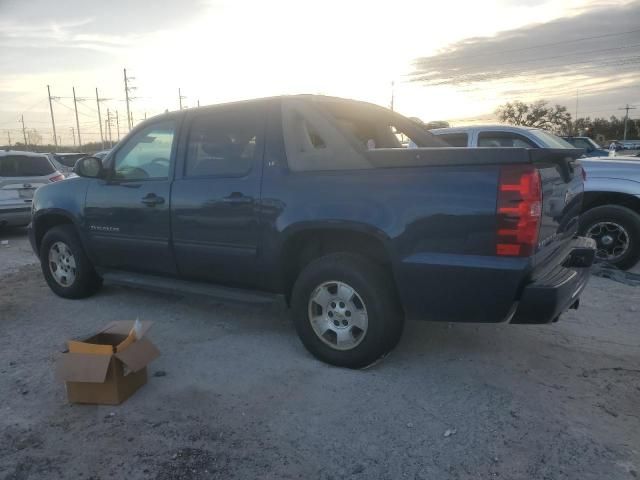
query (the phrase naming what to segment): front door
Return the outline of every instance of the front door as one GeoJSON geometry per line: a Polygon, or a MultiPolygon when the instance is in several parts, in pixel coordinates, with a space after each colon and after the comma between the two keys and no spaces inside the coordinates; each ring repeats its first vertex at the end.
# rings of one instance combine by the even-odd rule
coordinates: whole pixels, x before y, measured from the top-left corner
{"type": "Polygon", "coordinates": [[[88,188],[85,206],[85,228],[90,239],[89,248],[96,264],[101,267],[147,273],[169,274],[177,272],[170,244],[170,201],[172,166],[175,159],[175,142],[177,121],[173,119],[163,119],[146,126],[125,140],[106,161],[107,178],[94,180],[88,188]]]}
{"type": "Polygon", "coordinates": [[[174,249],[179,272],[182,277],[235,286],[249,287],[257,285],[258,213],[265,118],[264,109],[259,105],[235,105],[204,109],[191,112],[186,122],[186,139],[180,156],[183,161],[178,164],[172,192],[172,228],[174,249]]]}

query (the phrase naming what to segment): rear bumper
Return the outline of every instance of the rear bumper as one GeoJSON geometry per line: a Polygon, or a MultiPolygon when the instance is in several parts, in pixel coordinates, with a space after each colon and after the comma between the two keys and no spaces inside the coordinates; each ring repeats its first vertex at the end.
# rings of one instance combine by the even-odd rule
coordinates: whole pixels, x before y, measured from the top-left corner
{"type": "Polygon", "coordinates": [[[510,323],[525,324],[541,324],[553,322],[563,313],[570,308],[577,308],[580,295],[586,286],[590,275],[590,268],[593,263],[595,252],[595,242],[591,239],[579,237],[574,240],[572,248],[567,258],[564,262],[543,277],[528,285],[524,288],[510,323]]]}
{"type": "Polygon", "coordinates": [[[548,323],[557,319],[559,315],[572,306],[577,306],[578,297],[586,285],[595,253],[594,242],[590,239],[579,237],[574,239],[568,248],[563,261],[542,277],[532,280],[530,275],[533,268],[531,258],[436,254],[417,254],[404,259],[394,270],[396,282],[406,318],[417,320],[490,323],[508,322],[517,323],[548,323]]]}
{"type": "Polygon", "coordinates": [[[23,206],[12,208],[0,209],[0,226],[17,226],[26,225],[30,222],[31,214],[31,205],[25,207],[23,206]]]}

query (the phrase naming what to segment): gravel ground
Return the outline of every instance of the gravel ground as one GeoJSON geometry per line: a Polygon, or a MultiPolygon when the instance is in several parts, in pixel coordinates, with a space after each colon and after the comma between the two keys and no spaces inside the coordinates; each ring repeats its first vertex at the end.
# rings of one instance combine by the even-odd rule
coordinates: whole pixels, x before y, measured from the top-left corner
{"type": "Polygon", "coordinates": [[[263,308],[223,305],[207,299],[178,297],[108,286],[92,299],[71,302],[54,296],[45,284],[22,230],[0,232],[0,239],[9,239],[9,245],[0,248],[0,478],[157,479],[312,479],[620,479],[640,478],[640,288],[593,277],[579,310],[568,313],[554,326],[528,326],[409,323],[399,347],[380,364],[362,371],[343,370],[317,362],[303,349],[282,307],[263,308]],[[151,365],[149,384],[119,407],[68,405],[63,387],[53,379],[53,364],[68,338],[92,332],[112,320],[137,318],[156,321],[148,335],[164,354],[151,365]]]}

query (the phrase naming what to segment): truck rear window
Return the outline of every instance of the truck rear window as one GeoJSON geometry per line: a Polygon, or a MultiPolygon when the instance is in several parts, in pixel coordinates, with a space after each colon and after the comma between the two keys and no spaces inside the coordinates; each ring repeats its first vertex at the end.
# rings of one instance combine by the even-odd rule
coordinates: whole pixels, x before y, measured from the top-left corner
{"type": "Polygon", "coordinates": [[[4,157],[0,157],[0,177],[18,177],[41,176],[45,176],[54,172],[55,170],[47,158],[43,156],[33,156],[11,155],[4,157]]]}

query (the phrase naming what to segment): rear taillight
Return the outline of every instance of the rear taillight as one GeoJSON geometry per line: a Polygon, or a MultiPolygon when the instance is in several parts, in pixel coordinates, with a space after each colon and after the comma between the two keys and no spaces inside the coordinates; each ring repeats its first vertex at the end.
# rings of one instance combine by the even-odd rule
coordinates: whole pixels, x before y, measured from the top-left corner
{"type": "Polygon", "coordinates": [[[537,245],[542,206],[542,196],[540,176],[538,170],[531,166],[505,166],[500,169],[497,204],[497,231],[496,254],[500,256],[510,256],[525,257],[533,254],[537,245]]]}
{"type": "Polygon", "coordinates": [[[64,180],[65,177],[61,174],[58,174],[51,177],[49,179],[50,182],[55,182],[59,181],[64,180]]]}

